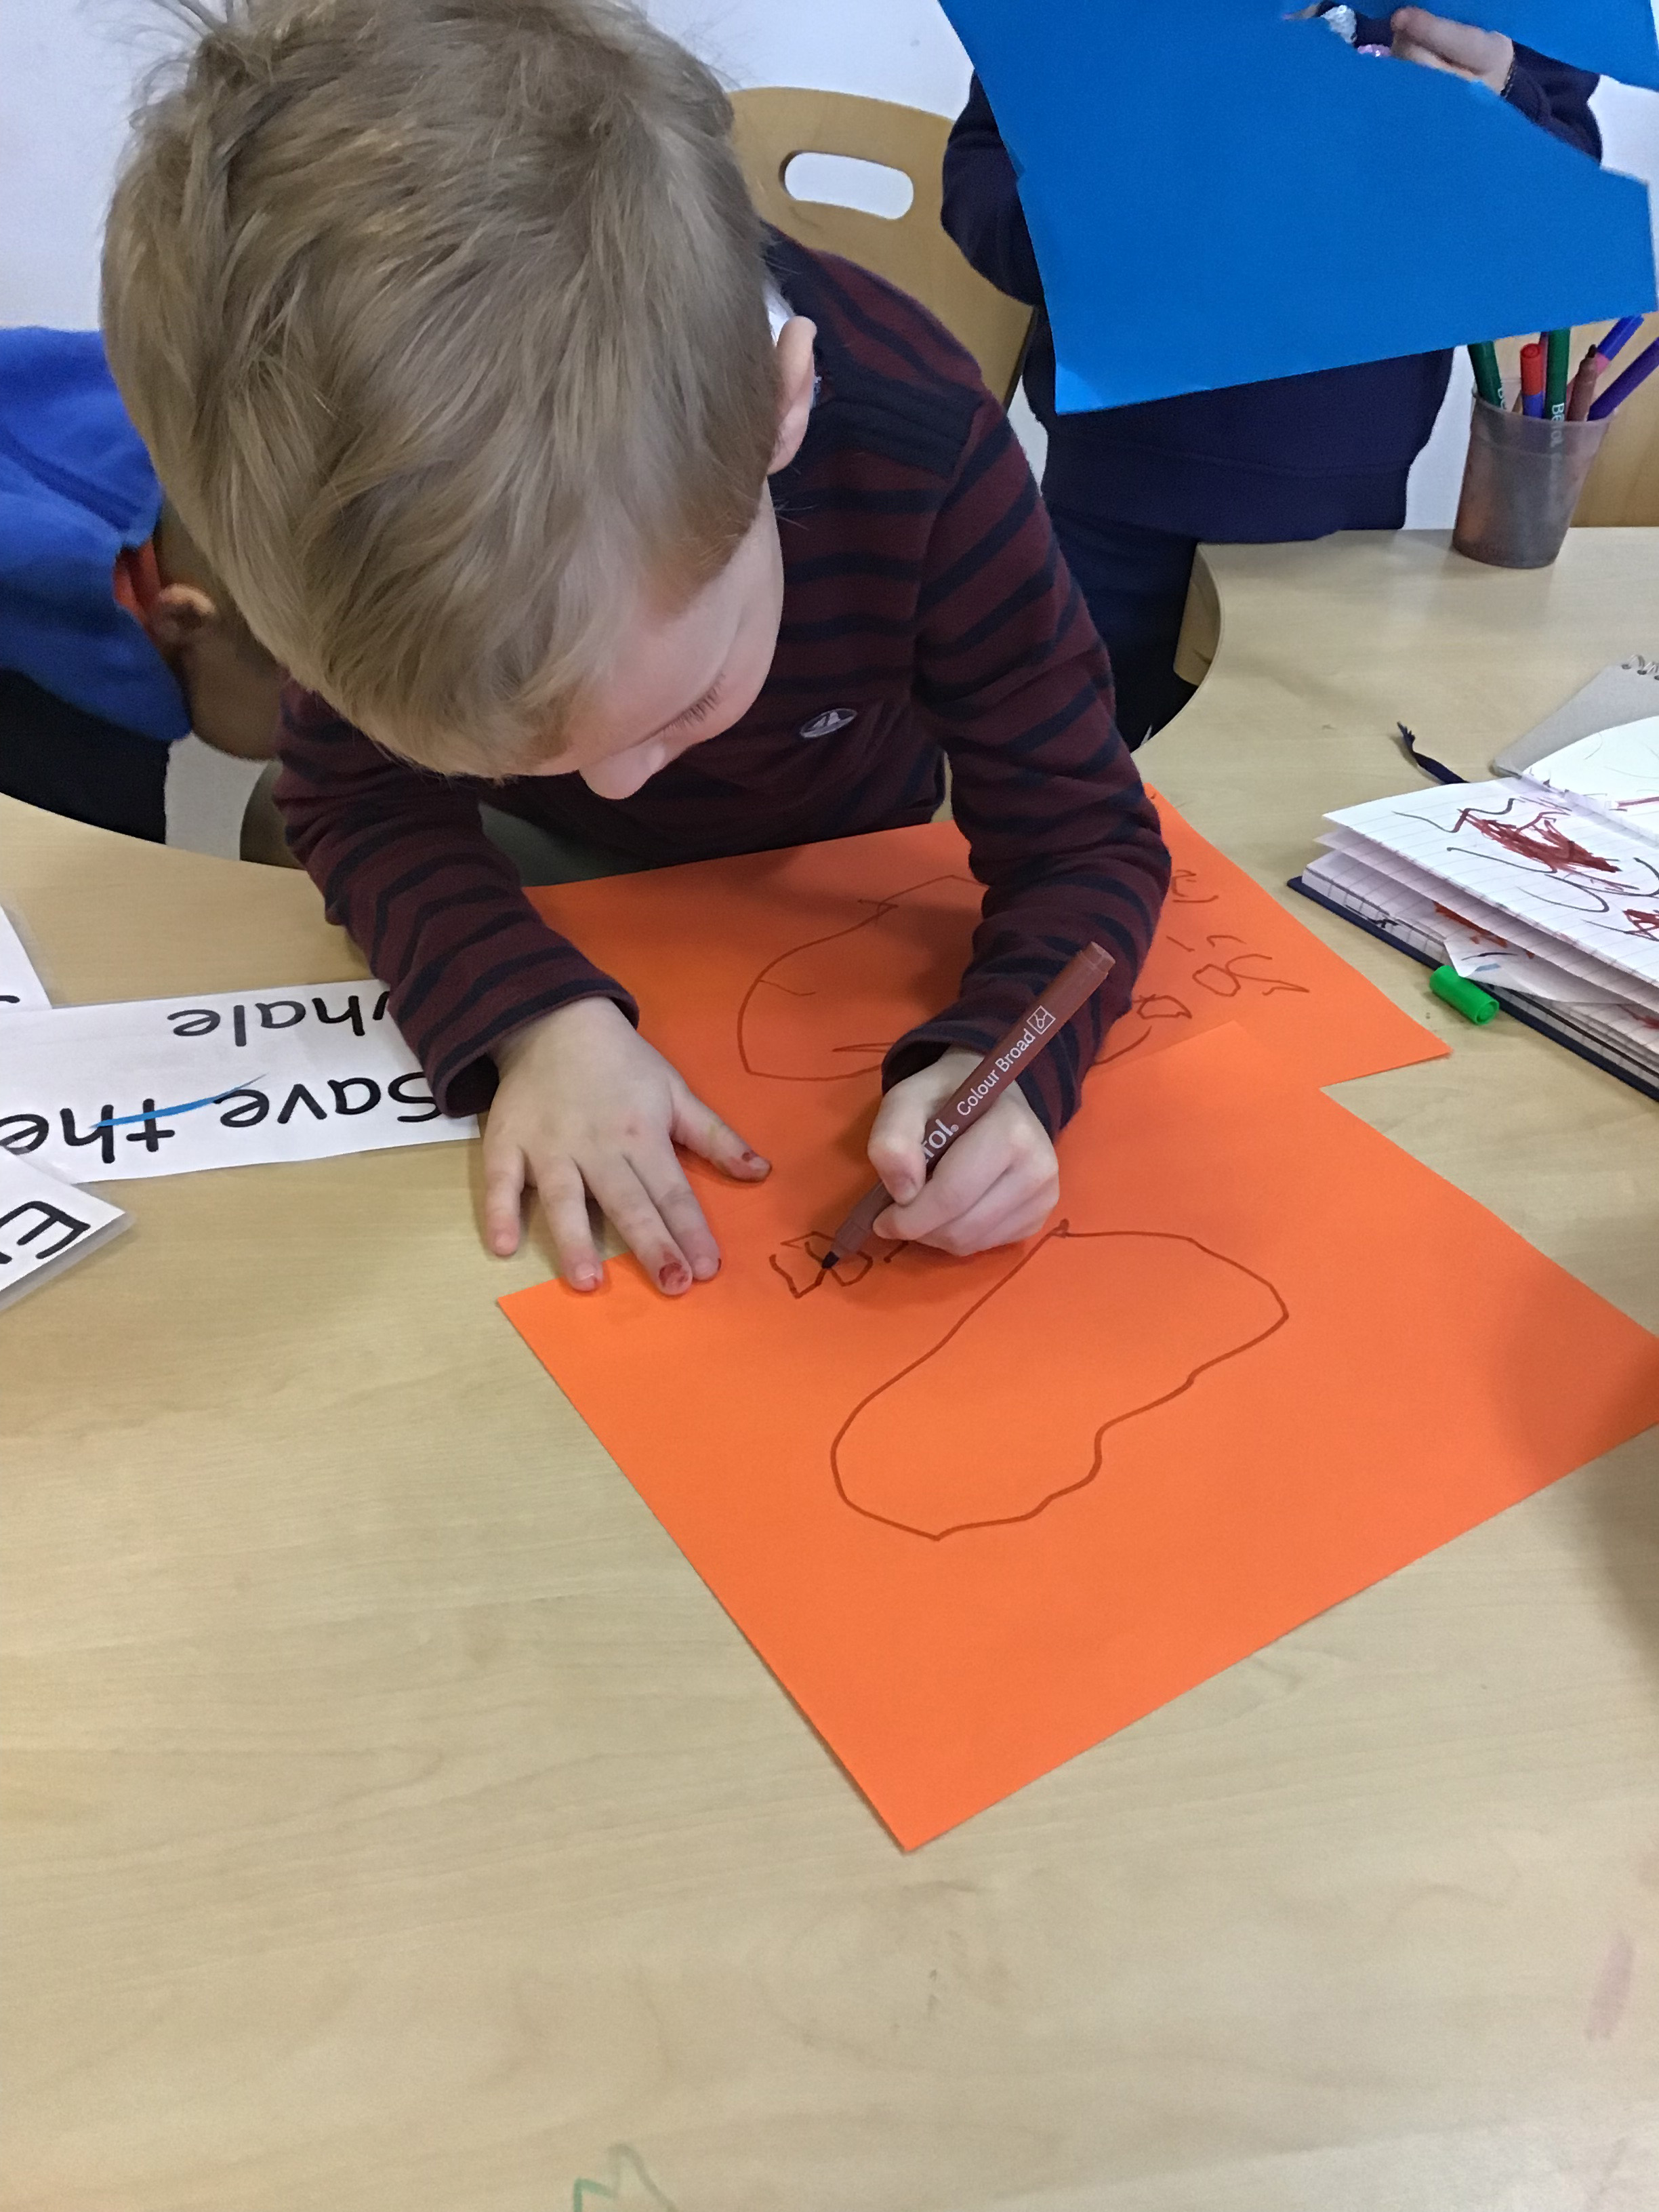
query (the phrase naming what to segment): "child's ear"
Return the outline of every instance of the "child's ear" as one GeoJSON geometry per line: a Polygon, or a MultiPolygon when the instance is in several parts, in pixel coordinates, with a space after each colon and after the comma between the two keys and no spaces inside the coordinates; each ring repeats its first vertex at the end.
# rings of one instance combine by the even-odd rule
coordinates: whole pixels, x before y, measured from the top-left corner
{"type": "Polygon", "coordinates": [[[212,598],[195,586],[173,582],[162,587],[144,611],[145,626],[154,643],[165,656],[181,652],[218,625],[219,611],[212,598]]]}
{"type": "Polygon", "coordinates": [[[817,379],[813,348],[817,325],[805,318],[793,317],[783,325],[776,342],[781,392],[781,409],[777,436],[768,474],[785,466],[795,457],[806,432],[817,379]]]}

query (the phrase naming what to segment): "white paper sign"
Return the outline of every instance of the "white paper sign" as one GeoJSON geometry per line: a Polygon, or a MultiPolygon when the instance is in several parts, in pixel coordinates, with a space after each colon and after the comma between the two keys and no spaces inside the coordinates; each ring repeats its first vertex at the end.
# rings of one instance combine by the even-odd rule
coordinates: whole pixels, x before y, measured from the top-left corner
{"type": "Polygon", "coordinates": [[[50,1006],[50,1000],[33,969],[14,927],[3,911],[0,909],[0,1016],[22,1011],[44,1010],[50,1006]]]}
{"type": "Polygon", "coordinates": [[[129,1225],[129,1217],[118,1209],[0,1152],[0,1308],[36,1288],[129,1225]]]}
{"type": "Polygon", "coordinates": [[[77,1182],[161,1176],[248,1164],[307,1159],[476,1136],[477,1121],[441,1117],[417,1063],[386,1012],[386,991],[370,981],[66,1008],[6,1018],[0,1048],[0,1149],[77,1182]]]}

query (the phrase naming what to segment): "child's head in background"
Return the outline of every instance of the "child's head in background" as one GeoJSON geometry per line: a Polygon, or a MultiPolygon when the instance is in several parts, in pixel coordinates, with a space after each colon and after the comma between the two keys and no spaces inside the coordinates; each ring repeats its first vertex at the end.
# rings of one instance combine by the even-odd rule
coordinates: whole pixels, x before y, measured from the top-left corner
{"type": "Polygon", "coordinates": [[[622,0],[239,0],[203,31],[181,80],[144,113],[112,211],[105,261],[105,326],[112,366],[172,502],[254,630],[296,676],[390,749],[440,770],[495,775],[579,768],[605,794],[620,797],[700,737],[731,726],[759,691],[775,647],[782,570],[765,477],[799,446],[812,394],[811,326],[791,322],[774,344],[760,228],[729,143],[729,106],[711,75],[622,0]]]}
{"type": "Polygon", "coordinates": [[[249,759],[270,759],[277,747],[283,670],[254,636],[172,507],[165,505],[151,541],[123,561],[117,571],[117,595],[140,622],[179,684],[195,735],[221,751],[249,759]]]}

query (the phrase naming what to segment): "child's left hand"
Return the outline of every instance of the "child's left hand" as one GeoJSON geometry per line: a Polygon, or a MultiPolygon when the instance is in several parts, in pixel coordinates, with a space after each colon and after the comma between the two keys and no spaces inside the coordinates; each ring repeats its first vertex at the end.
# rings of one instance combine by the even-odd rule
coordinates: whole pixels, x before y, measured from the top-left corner
{"type": "Polygon", "coordinates": [[[896,1202],[875,1224],[875,1235],[887,1240],[919,1242],[959,1257],[1026,1239],[1036,1233],[1059,1199],[1059,1170],[1053,1142],[1017,1085],[1012,1085],[943,1157],[928,1179],[921,1136],[934,1115],[979,1061],[980,1054],[959,1048],[948,1051],[930,1066],[894,1085],[883,1102],[870,1140],[867,1157],[896,1202]]]}

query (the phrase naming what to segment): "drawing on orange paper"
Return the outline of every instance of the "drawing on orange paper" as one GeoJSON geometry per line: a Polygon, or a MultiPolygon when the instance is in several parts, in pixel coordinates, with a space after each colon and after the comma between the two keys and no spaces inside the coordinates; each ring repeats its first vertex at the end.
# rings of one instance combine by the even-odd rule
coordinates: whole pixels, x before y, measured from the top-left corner
{"type": "Polygon", "coordinates": [[[826,1269],[823,1264],[833,1249],[830,1235],[817,1231],[787,1240],[768,1257],[769,1268],[786,1284],[793,1299],[803,1298],[831,1280],[846,1288],[862,1281],[875,1266],[890,1264],[911,1248],[902,1243],[890,1243],[881,1250],[838,1256],[834,1267],[826,1269]]]}
{"type": "MultiPolygon", "coordinates": [[[[1245,938],[1229,932],[1207,933],[1196,943],[1176,938],[1166,927],[1159,930],[1143,975],[1163,984],[1172,980],[1223,1000],[1272,997],[1280,994],[1310,995],[1309,987],[1273,971],[1273,954],[1249,950],[1245,938]]],[[[1128,1011],[1114,1024],[1093,1065],[1100,1067],[1121,1058],[1155,1038],[1170,1042],[1182,1033],[1160,1025],[1194,1020],[1194,1006],[1165,988],[1136,992],[1128,1011]]]]}
{"type": "Polygon", "coordinates": [[[1061,1219],[951,1325],[935,1344],[859,1401],[830,1442],[830,1467],[837,1494],[854,1513],[929,1541],[1033,1521],[1060,1499],[1089,1489],[1109,1463],[1113,1431],[1152,1415],[1274,1335],[1291,1318],[1283,1297],[1262,1274],[1186,1235],[1135,1230],[1080,1231],[1061,1219]],[[1057,1311],[1067,1316],[1063,1337],[1054,1328],[1057,1311]]]}
{"type": "Polygon", "coordinates": [[[771,960],[744,992],[738,1011],[738,1046],[742,1065],[749,1073],[781,1081],[831,1082],[866,1074],[877,1068],[901,1031],[892,1027],[893,1006],[906,1003],[906,984],[923,985],[923,1002],[945,1006],[954,995],[983,893],[973,878],[949,872],[932,877],[886,897],[857,902],[869,909],[852,923],[799,945],[771,960]]]}
{"type": "Polygon", "coordinates": [[[1213,904],[1218,902],[1220,893],[1200,889],[1201,879],[1197,869],[1189,866],[1177,865],[1172,867],[1170,883],[1167,897],[1169,905],[1213,904]]]}

